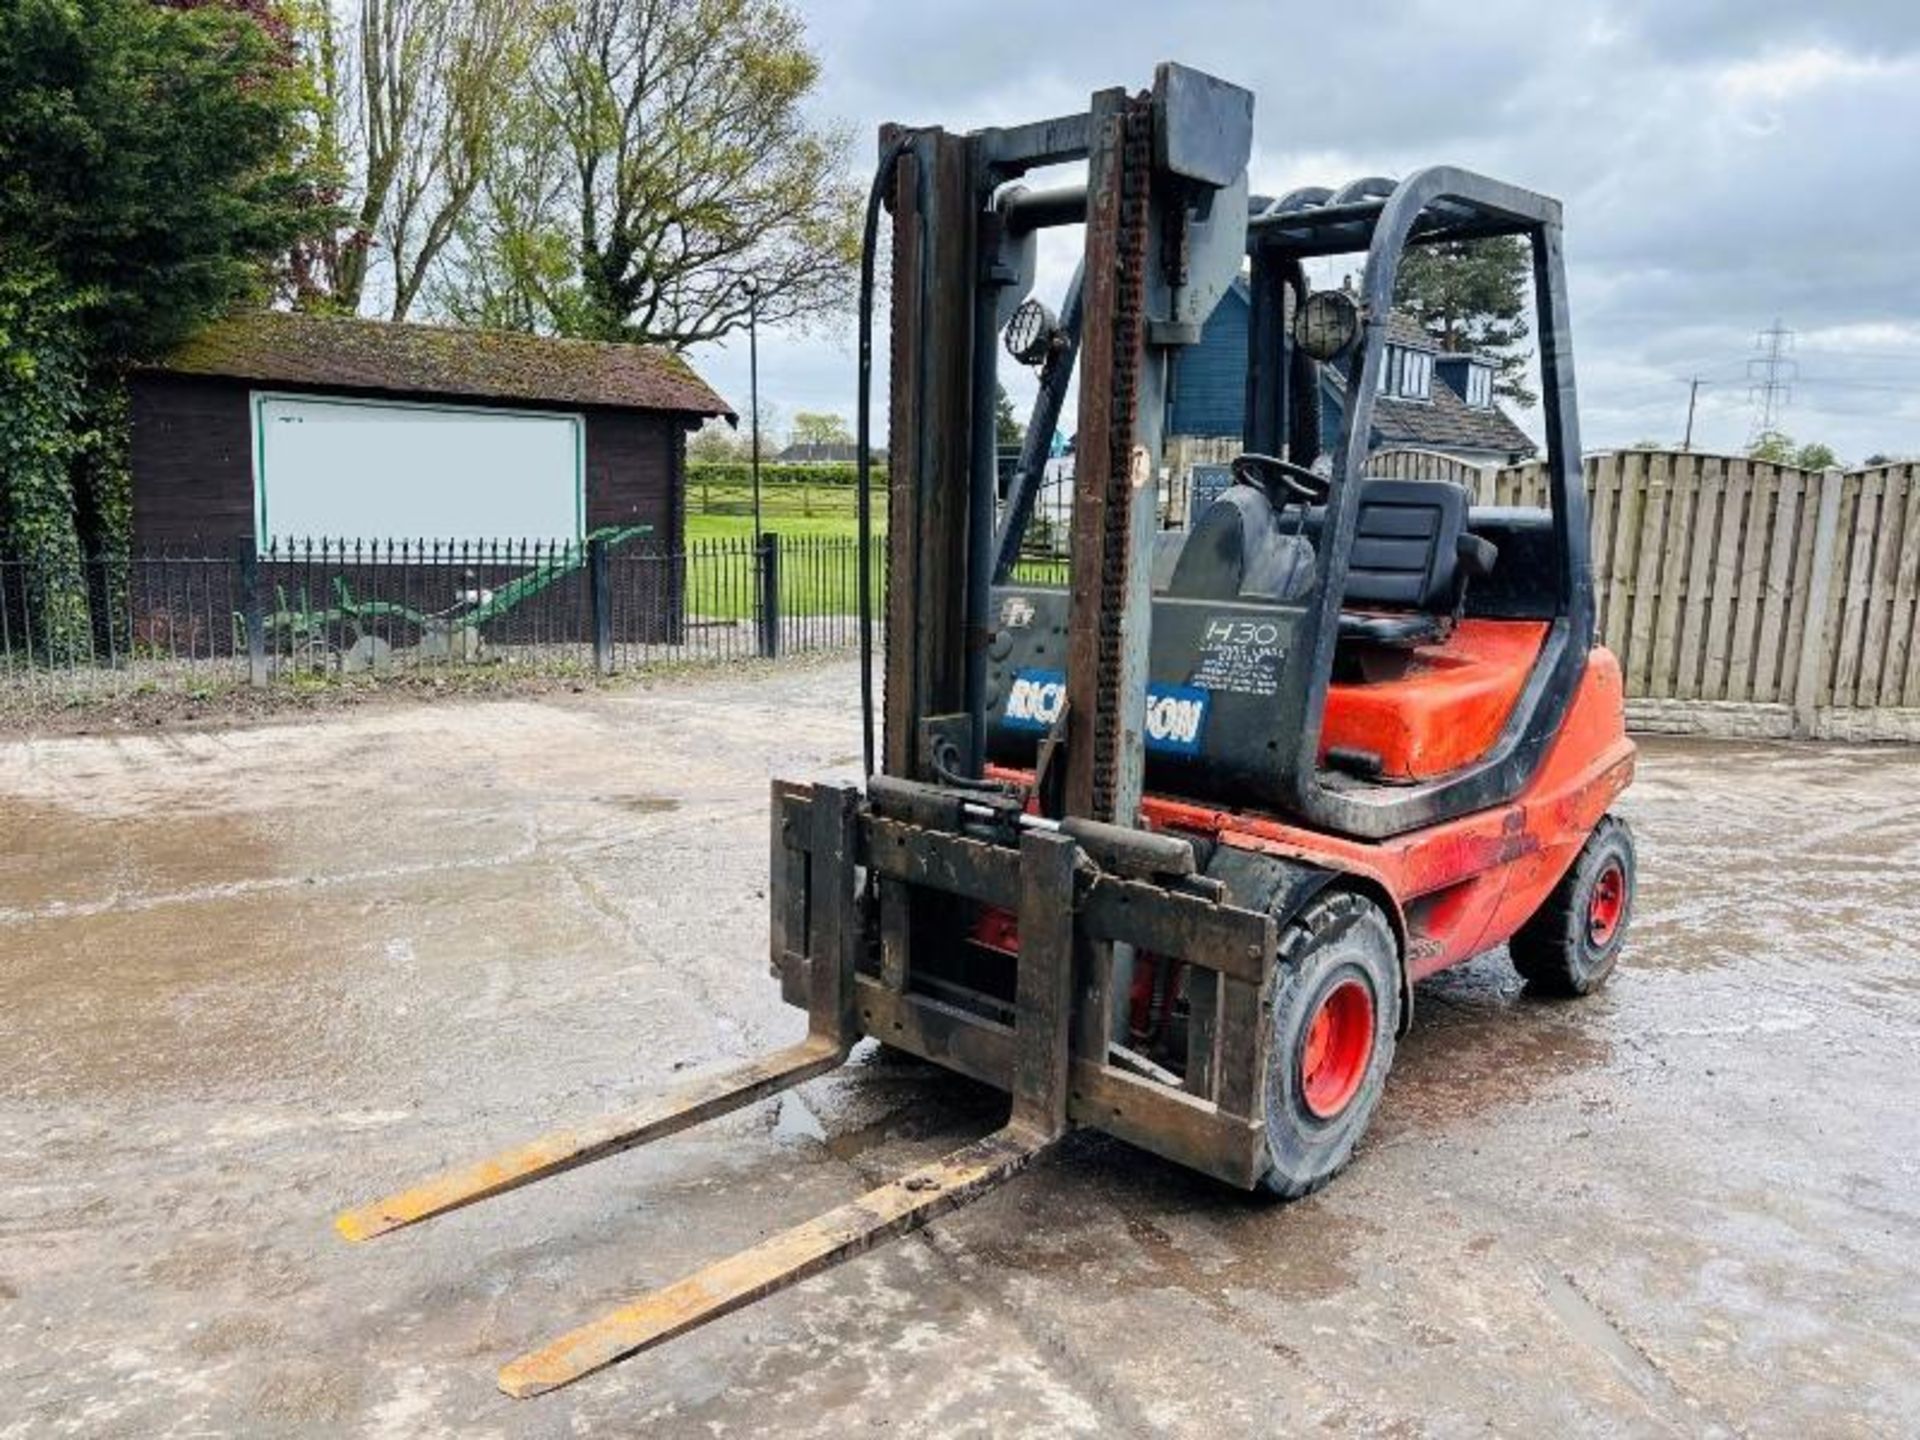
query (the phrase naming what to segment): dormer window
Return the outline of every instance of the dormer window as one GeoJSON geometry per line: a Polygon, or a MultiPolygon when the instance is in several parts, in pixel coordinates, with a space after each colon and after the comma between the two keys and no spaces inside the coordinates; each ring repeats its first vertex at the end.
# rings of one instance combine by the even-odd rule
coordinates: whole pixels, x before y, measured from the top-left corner
{"type": "Polygon", "coordinates": [[[1392,398],[1425,401],[1430,400],[1433,363],[1431,355],[1399,345],[1388,345],[1379,374],[1378,394],[1392,398]]]}
{"type": "Polygon", "coordinates": [[[1426,401],[1430,398],[1433,361],[1431,356],[1423,352],[1408,350],[1405,356],[1399,393],[1402,398],[1426,401]]]}
{"type": "Polygon", "coordinates": [[[1467,367],[1465,398],[1467,405],[1473,408],[1488,409],[1493,406],[1493,376],[1492,367],[1474,362],[1467,367]]]}

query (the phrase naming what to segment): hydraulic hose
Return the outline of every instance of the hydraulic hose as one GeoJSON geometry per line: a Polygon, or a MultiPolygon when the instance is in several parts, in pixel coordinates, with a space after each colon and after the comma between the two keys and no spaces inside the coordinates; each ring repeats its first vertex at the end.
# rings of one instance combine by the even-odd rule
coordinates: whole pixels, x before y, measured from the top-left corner
{"type": "Polygon", "coordinates": [[[872,534],[870,501],[872,332],[879,214],[892,183],[899,158],[911,145],[911,136],[902,136],[884,153],[873,180],[865,213],[858,300],[859,308],[858,371],[856,436],[858,561],[857,580],[860,627],[860,678],[863,779],[876,773],[873,677],[873,621],[871,555],[872,534]]]}

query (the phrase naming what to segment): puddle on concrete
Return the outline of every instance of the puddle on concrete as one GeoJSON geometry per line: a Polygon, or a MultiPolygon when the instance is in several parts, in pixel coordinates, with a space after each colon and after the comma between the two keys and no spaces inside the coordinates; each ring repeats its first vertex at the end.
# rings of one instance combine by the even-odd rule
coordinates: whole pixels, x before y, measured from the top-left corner
{"type": "MultiPolygon", "coordinates": [[[[531,1069],[552,1038],[546,1028],[517,1024],[517,1016],[560,997],[578,1002],[580,985],[611,999],[633,993],[627,1036],[674,1033],[686,1012],[676,997],[657,996],[651,979],[621,971],[581,980],[581,958],[607,943],[592,917],[550,907],[553,871],[542,863],[511,863],[338,883],[271,885],[182,902],[0,924],[0,967],[9,1003],[0,1009],[0,1089],[17,1098],[202,1096],[284,1097],[340,1109],[412,1104],[412,1091],[387,1092],[393,1075],[432,1075],[430,1089],[453,1082],[478,1086],[531,1069]]],[[[606,1038],[596,1030],[571,1047],[575,1053],[606,1038]]]]}
{"type": "Polygon", "coordinates": [[[821,1143],[827,1140],[827,1133],[819,1119],[797,1093],[789,1091],[780,1095],[771,1115],[770,1132],[776,1140],[788,1143],[805,1142],[821,1143]]]}
{"type": "Polygon", "coordinates": [[[1604,1355],[1625,1373],[1636,1378],[1648,1367],[1646,1360],[1604,1314],[1565,1275],[1542,1269],[1539,1277],[1545,1299],[1550,1309],[1576,1339],[1604,1355]]]}
{"type": "MultiPolygon", "coordinates": [[[[224,814],[199,814],[177,809],[151,816],[105,818],[12,799],[0,799],[5,808],[10,842],[0,854],[0,926],[8,919],[56,909],[96,908],[185,889],[204,892],[257,875],[262,868],[264,840],[257,827],[224,814]]],[[[9,943],[0,928],[0,955],[9,943]]]]}
{"type": "Polygon", "coordinates": [[[1372,1128],[1376,1138],[1458,1121],[1496,1109],[1530,1104],[1555,1081],[1606,1066],[1613,1047],[1601,1034],[1606,992],[1575,1002],[1544,1001],[1529,996],[1501,952],[1436,976],[1417,987],[1412,1030],[1400,1039],[1386,1098],[1372,1128]]]}
{"type": "Polygon", "coordinates": [[[678,798],[649,795],[607,797],[609,802],[633,813],[645,815],[667,813],[679,810],[683,804],[678,798]]]}
{"type": "Polygon", "coordinates": [[[996,1226],[992,1235],[969,1236],[968,1248],[996,1271],[1008,1274],[1095,1278],[1102,1287],[1141,1293],[1173,1290],[1229,1321],[1234,1313],[1232,1292],[1249,1290],[1298,1302],[1331,1299],[1361,1283],[1359,1256],[1378,1228],[1354,1215],[1338,1213],[1318,1197],[1284,1206],[1263,1195],[1242,1193],[1097,1132],[1080,1130],[1063,1142],[1052,1161],[1018,1193],[1014,1202],[1032,1223],[996,1226]]]}

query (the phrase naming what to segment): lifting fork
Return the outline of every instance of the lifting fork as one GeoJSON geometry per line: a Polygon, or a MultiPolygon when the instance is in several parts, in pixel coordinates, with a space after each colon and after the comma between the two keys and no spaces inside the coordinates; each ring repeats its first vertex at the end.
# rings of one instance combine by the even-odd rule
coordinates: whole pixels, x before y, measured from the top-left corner
{"type": "MultiPolygon", "coordinates": [[[[499,1374],[500,1389],[519,1399],[541,1394],[702,1325],[928,1223],[1018,1173],[1065,1132],[1078,844],[1067,835],[1035,831],[1021,837],[1020,955],[1017,963],[1015,1048],[1011,1116],[1003,1128],[934,1162],[624,1306],[507,1365],[499,1374]]],[[[756,1102],[839,1066],[860,1034],[852,1004],[862,928],[856,892],[860,802],[857,790],[820,787],[813,803],[809,921],[809,1036],[800,1044],[695,1081],[630,1112],[546,1136],[339,1216],[335,1227],[349,1241],[363,1241],[624,1151],[756,1102]]]]}

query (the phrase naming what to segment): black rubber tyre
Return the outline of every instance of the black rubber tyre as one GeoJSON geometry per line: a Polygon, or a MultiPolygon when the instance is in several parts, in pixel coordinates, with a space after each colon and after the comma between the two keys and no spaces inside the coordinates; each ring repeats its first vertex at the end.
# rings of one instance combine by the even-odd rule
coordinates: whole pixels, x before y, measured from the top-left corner
{"type": "Polygon", "coordinates": [[[1512,963],[1534,993],[1563,997],[1585,996],[1599,988],[1613,971],[1629,927],[1636,887],[1635,853],[1630,829],[1624,821],[1609,814],[1598,823],[1564,878],[1510,942],[1512,963]]]}
{"type": "Polygon", "coordinates": [[[1271,1047],[1265,1080],[1268,1168],[1260,1183],[1267,1192],[1285,1199],[1300,1198],[1318,1189],[1346,1164],[1377,1107],[1393,1058],[1401,1008],[1401,967],[1396,935],[1380,907],[1362,896],[1343,892],[1317,898],[1281,931],[1271,1015],[1271,1047]]]}

